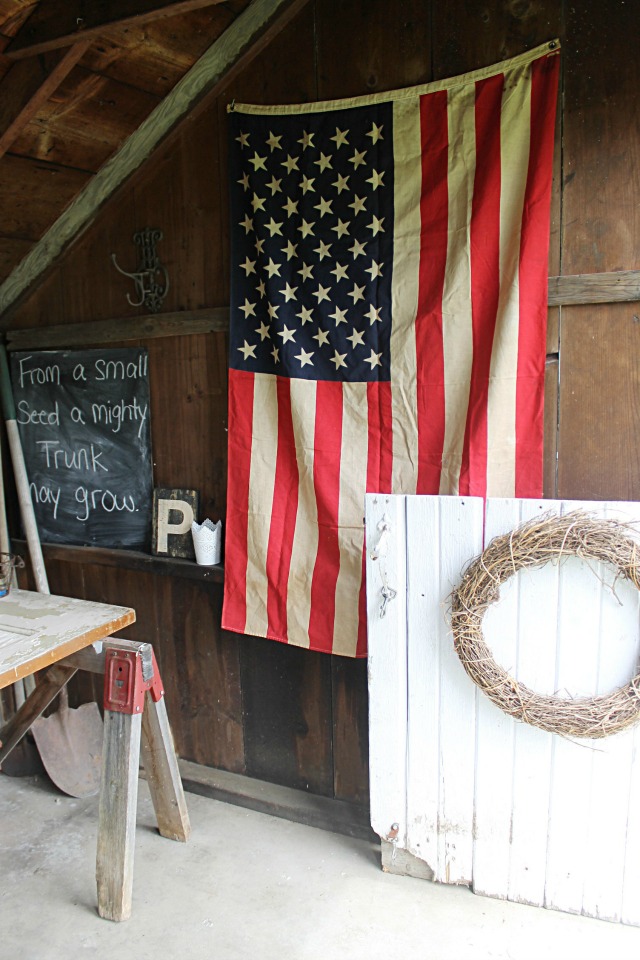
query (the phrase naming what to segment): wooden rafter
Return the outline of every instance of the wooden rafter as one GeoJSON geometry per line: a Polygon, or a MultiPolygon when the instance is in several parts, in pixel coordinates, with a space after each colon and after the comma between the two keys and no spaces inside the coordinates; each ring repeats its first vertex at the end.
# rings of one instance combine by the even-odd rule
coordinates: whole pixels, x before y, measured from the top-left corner
{"type": "Polygon", "coordinates": [[[74,45],[61,55],[56,52],[45,57],[33,58],[13,64],[2,84],[2,97],[0,101],[0,158],[8,151],[23,129],[36,114],[40,108],[51,96],[64,79],[85,53],[90,44],[90,40],[82,40],[74,45]]]}
{"type": "Polygon", "coordinates": [[[37,244],[18,265],[0,287],[0,314],[4,314],[5,328],[9,309],[15,308],[36,281],[42,278],[61,253],[89,224],[103,205],[193,108],[216,90],[269,43],[309,0],[254,0],[213,44],[114,155],[86,185],[37,244]]]}
{"type": "Polygon", "coordinates": [[[223,0],[90,0],[49,0],[39,4],[13,40],[4,51],[5,56],[17,59],[26,57],[67,46],[81,39],[92,38],[106,29],[116,26],[140,25],[158,19],[174,16],[223,2],[223,0]]]}

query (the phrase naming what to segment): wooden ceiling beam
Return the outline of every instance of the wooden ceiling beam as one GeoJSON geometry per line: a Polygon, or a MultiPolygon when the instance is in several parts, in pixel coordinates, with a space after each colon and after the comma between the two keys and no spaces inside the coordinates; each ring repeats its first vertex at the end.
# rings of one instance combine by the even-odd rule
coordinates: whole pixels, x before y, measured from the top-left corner
{"type": "Polygon", "coordinates": [[[212,45],[115,154],[84,187],[40,240],[0,286],[0,329],[6,328],[8,318],[36,282],[41,280],[66,248],[91,224],[100,209],[184,119],[192,115],[196,105],[200,106],[225,82],[257,55],[310,0],[254,0],[212,45]]]}
{"type": "Polygon", "coordinates": [[[82,40],[74,45],[61,55],[57,53],[44,57],[33,58],[16,63],[11,68],[3,80],[0,102],[0,158],[9,150],[24,128],[33,118],[43,104],[47,101],[84,54],[90,45],[90,40],[82,40]]]}
{"type": "Polygon", "coordinates": [[[90,0],[49,0],[39,4],[4,52],[5,56],[15,59],[19,59],[67,46],[81,39],[93,38],[108,28],[119,26],[139,25],[159,19],[178,15],[223,2],[225,0],[90,0]]]}

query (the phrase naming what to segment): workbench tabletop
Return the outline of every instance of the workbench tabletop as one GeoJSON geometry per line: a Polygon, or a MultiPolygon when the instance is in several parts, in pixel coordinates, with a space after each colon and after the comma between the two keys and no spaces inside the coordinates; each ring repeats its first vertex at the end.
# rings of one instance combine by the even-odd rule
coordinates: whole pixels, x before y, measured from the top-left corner
{"type": "Polygon", "coordinates": [[[135,621],[135,610],[126,607],[23,590],[11,590],[9,594],[0,599],[0,688],[46,667],[97,641],[101,641],[135,621]]]}

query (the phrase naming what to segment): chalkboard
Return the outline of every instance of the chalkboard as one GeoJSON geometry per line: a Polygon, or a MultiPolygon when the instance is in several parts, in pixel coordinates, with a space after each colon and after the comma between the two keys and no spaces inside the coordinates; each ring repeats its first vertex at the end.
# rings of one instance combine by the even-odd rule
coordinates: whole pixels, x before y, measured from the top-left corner
{"type": "Polygon", "coordinates": [[[41,541],[84,545],[148,549],[150,541],[153,485],[150,434],[150,412],[147,350],[137,348],[69,351],[15,352],[10,359],[12,384],[16,414],[41,541]]]}

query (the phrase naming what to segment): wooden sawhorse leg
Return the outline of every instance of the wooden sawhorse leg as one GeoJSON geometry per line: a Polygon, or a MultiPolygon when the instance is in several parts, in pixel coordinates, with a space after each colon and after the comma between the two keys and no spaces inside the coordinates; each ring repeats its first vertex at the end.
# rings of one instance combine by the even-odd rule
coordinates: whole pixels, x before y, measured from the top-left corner
{"type": "Polygon", "coordinates": [[[127,920],[131,912],[139,758],[142,737],[143,759],[160,833],[171,839],[186,842],[190,833],[189,819],[172,737],[168,722],[161,679],[151,644],[109,640],[105,644],[104,740],[100,799],[96,872],[99,916],[116,921],[127,920]]]}

